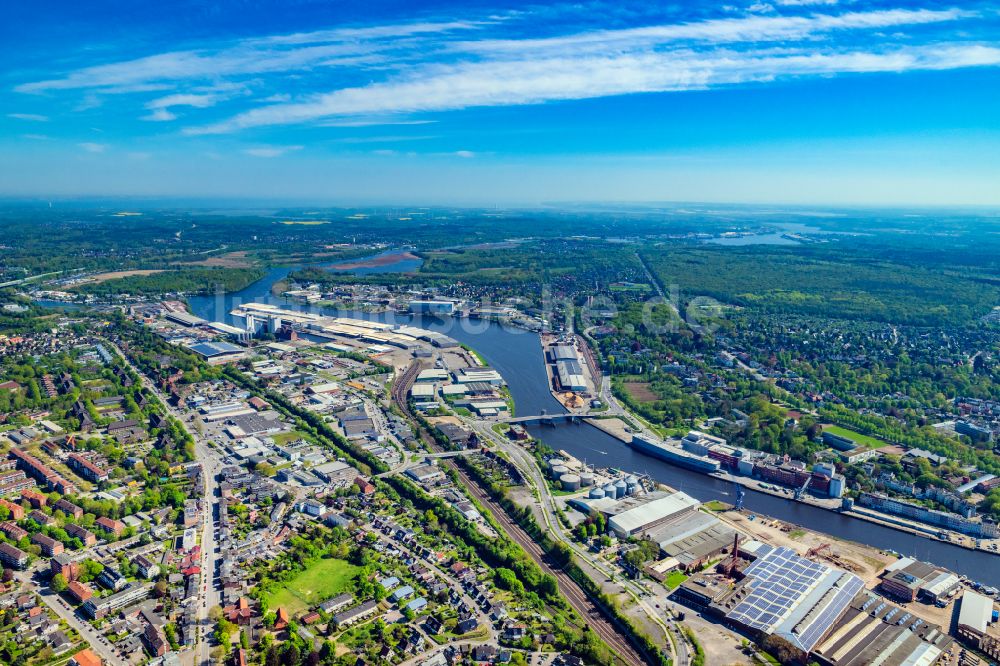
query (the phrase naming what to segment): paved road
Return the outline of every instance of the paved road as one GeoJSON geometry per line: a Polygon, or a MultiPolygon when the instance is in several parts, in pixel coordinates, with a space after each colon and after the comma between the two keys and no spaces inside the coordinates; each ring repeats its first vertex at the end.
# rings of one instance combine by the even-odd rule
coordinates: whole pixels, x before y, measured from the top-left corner
{"type": "Polygon", "coordinates": [[[47,606],[51,609],[72,628],[76,630],[90,645],[94,652],[104,660],[107,666],[116,666],[129,663],[118,655],[113,646],[96,630],[87,622],[81,618],[55,593],[46,585],[40,586],[31,579],[36,569],[31,570],[15,572],[15,578],[29,589],[37,591],[47,606]]]}
{"type": "Polygon", "coordinates": [[[518,445],[498,436],[489,427],[477,426],[481,436],[491,441],[504,451],[527,479],[530,479],[537,490],[542,501],[542,507],[545,526],[550,535],[568,546],[574,553],[578,561],[594,570],[606,578],[613,578],[620,584],[653,623],[659,626],[664,633],[673,664],[687,664],[689,659],[686,648],[686,643],[678,627],[665,618],[665,612],[654,609],[646,599],[646,591],[635,582],[621,576],[616,568],[600,560],[573,540],[566,532],[556,514],[556,504],[547,483],[533,456],[518,445]]]}
{"type": "MultiPolygon", "coordinates": [[[[469,477],[450,459],[445,459],[446,463],[456,470],[465,486],[502,527],[507,536],[519,544],[545,573],[552,575],[557,581],[560,592],[589,625],[616,653],[620,661],[630,666],[639,666],[646,661],[631,643],[628,637],[583,591],[578,584],[562,568],[555,568],[549,563],[547,555],[535,541],[516,523],[507,515],[506,511],[469,477]]],[[[392,386],[392,397],[403,414],[416,423],[409,409],[406,397],[419,369],[419,363],[413,363],[392,386]]],[[[429,449],[437,453],[440,449],[429,435],[418,428],[418,435],[429,449]]]]}
{"type": "Polygon", "coordinates": [[[185,660],[202,666],[211,663],[209,639],[212,629],[208,611],[221,603],[221,594],[216,576],[218,563],[222,560],[215,539],[214,519],[218,514],[220,500],[217,477],[223,466],[217,453],[195,432],[191,432],[189,416],[181,413],[170,405],[168,399],[153,382],[136,367],[118,347],[109,341],[109,345],[141,379],[146,388],[156,395],[169,414],[178,420],[186,432],[195,440],[195,458],[202,463],[204,487],[200,568],[202,572],[201,586],[196,600],[199,628],[194,652],[184,652],[185,660]]]}

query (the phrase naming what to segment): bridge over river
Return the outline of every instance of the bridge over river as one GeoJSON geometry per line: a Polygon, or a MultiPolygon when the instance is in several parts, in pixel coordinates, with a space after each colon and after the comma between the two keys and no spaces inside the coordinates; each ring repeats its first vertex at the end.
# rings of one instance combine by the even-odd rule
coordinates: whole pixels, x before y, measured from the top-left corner
{"type": "Polygon", "coordinates": [[[554,425],[561,422],[572,422],[597,418],[608,415],[604,412],[566,412],[568,413],[530,415],[502,418],[500,422],[511,424],[534,425],[554,425]]]}

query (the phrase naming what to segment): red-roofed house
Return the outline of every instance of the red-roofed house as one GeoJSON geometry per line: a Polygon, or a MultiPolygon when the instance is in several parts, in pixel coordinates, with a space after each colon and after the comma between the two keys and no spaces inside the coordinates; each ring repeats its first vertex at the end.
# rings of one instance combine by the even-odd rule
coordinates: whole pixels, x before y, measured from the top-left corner
{"type": "Polygon", "coordinates": [[[39,509],[47,505],[48,500],[47,496],[34,490],[29,489],[22,491],[21,496],[23,500],[27,500],[33,509],[39,509]]]}
{"type": "Polygon", "coordinates": [[[121,535],[125,528],[125,526],[122,522],[104,517],[100,517],[95,521],[94,525],[117,537],[121,535]]]}
{"type": "Polygon", "coordinates": [[[83,603],[90,599],[94,594],[93,590],[87,585],[78,581],[71,581],[68,586],[68,591],[73,599],[78,603],[83,603]]]}
{"type": "Polygon", "coordinates": [[[94,653],[88,647],[75,654],[68,662],[68,666],[103,666],[103,660],[94,653]]]}
{"type": "Polygon", "coordinates": [[[0,506],[6,507],[10,511],[12,520],[20,520],[24,518],[25,514],[24,508],[20,505],[5,499],[0,499],[0,506]]]}

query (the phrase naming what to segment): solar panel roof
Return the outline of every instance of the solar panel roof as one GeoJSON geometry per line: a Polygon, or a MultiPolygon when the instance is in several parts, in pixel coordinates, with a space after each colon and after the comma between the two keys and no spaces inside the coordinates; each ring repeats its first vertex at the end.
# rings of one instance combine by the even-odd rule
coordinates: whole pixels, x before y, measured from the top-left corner
{"type": "Polygon", "coordinates": [[[728,618],[751,628],[768,633],[778,633],[804,651],[809,652],[863,587],[862,581],[854,575],[803,558],[789,548],[777,548],[754,562],[744,571],[752,591],[727,614],[728,618]],[[781,631],[781,624],[789,625],[789,620],[795,621],[792,626],[781,631]],[[801,608],[808,601],[811,606],[801,608]]]}

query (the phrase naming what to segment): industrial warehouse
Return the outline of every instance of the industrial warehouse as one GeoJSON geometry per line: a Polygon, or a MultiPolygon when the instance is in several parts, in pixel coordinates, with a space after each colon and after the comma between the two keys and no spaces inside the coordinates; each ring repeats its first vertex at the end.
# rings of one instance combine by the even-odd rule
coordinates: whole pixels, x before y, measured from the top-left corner
{"type": "MultiPolygon", "coordinates": [[[[682,492],[669,493],[659,490],[641,492],[638,485],[625,480],[603,487],[595,487],[588,496],[570,499],[567,504],[587,516],[597,511],[606,517],[609,531],[620,539],[636,538],[656,543],[662,556],[669,565],[667,569],[695,570],[707,564],[711,559],[728,552],[737,536],[737,532],[724,524],[711,514],[701,511],[701,502],[682,492]]],[[[580,475],[562,474],[573,482],[580,475]]]]}

